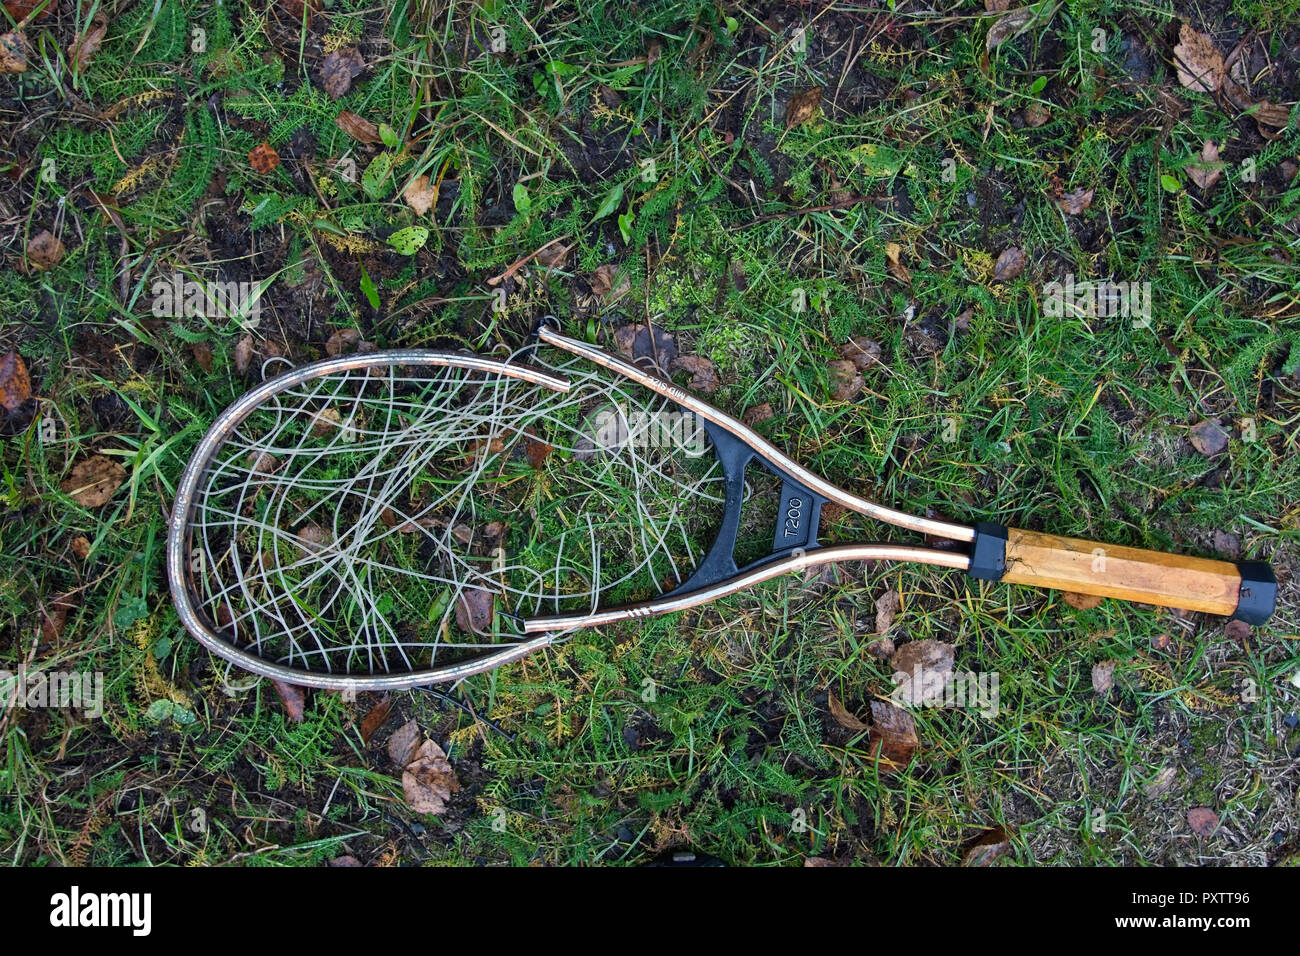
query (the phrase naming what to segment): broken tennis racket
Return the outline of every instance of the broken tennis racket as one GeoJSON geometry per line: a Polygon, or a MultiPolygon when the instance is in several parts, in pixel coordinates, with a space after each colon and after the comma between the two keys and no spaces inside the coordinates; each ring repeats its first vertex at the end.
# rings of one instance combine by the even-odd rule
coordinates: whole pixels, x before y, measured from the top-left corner
{"type": "Polygon", "coordinates": [[[226,410],[201,440],[181,478],[169,526],[166,569],[183,626],[213,652],[253,672],[301,685],[358,689],[400,688],[461,679],[522,658],[576,629],[691,608],[787,573],[841,561],[884,560],[945,566],[981,579],[1070,591],[1264,622],[1274,608],[1276,585],[1269,565],[1178,556],[978,523],[975,527],[909,515],[842,490],[795,462],[752,429],[651,372],[543,325],[539,344],[505,360],[453,352],[389,351],[327,359],[286,372],[255,387],[226,410]],[[819,517],[827,503],[894,526],[958,543],[955,548],[819,542],[819,517]]]}

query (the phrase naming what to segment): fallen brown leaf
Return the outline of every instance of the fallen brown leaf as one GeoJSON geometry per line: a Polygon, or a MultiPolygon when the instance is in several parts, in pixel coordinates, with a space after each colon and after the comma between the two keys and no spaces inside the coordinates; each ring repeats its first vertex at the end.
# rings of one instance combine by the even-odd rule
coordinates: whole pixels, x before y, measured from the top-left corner
{"type": "Polygon", "coordinates": [[[351,111],[343,110],[338,113],[335,119],[336,126],[346,134],[363,143],[374,145],[382,144],[382,139],[376,125],[363,117],[351,111]]]}
{"type": "Polygon", "coordinates": [[[1171,635],[1167,632],[1161,632],[1152,636],[1149,643],[1152,650],[1157,651],[1162,651],[1168,648],[1172,641],[1171,635]]]}
{"type": "Polygon", "coordinates": [[[1091,189],[1084,190],[1080,188],[1057,199],[1057,205],[1068,215],[1078,215],[1090,208],[1093,200],[1095,190],[1091,189]]]}
{"type": "Polygon", "coordinates": [[[1219,162],[1219,148],[1211,141],[1207,140],[1200,151],[1199,162],[1188,164],[1185,169],[1190,179],[1203,190],[1209,190],[1220,178],[1224,164],[1219,162]]]}
{"type": "Polygon", "coordinates": [[[1225,636],[1229,639],[1240,643],[1248,639],[1251,633],[1251,626],[1245,621],[1235,619],[1228,622],[1225,627],[1225,636]]]}
{"type": "Polygon", "coordinates": [[[83,560],[88,559],[91,549],[91,543],[87,537],[83,536],[77,536],[72,539],[70,546],[72,552],[78,559],[83,560]]]}
{"type": "Polygon", "coordinates": [[[1162,768],[1153,779],[1143,786],[1144,793],[1150,799],[1157,799],[1171,788],[1177,776],[1177,767],[1170,766],[1162,768]]]}
{"type": "Polygon", "coordinates": [[[414,758],[405,768],[402,777],[403,791],[410,809],[416,813],[441,814],[446,808],[446,803],[460,787],[459,782],[444,751],[433,741],[425,740],[414,758]]]}
{"type": "Polygon", "coordinates": [[[103,43],[108,26],[107,14],[100,9],[94,16],[83,32],[70,46],[68,50],[68,57],[74,72],[80,72],[87,64],[103,43]]]}
{"type": "Polygon", "coordinates": [[[616,300],[631,289],[630,281],[626,275],[618,271],[617,266],[610,264],[599,266],[594,272],[590,283],[593,293],[605,301],[616,300]]]}
{"type": "Polygon", "coordinates": [[[415,757],[421,741],[421,733],[416,721],[412,719],[400,727],[390,736],[387,746],[387,752],[393,763],[400,767],[406,767],[415,757]]]}
{"type": "Polygon", "coordinates": [[[1092,609],[1101,605],[1104,599],[1102,596],[1067,591],[1062,593],[1062,598],[1066,604],[1077,609],[1084,610],[1092,609]]]}
{"type": "Polygon", "coordinates": [[[901,244],[890,242],[885,245],[887,269],[896,280],[905,285],[910,285],[912,281],[910,271],[900,262],[901,250],[901,244]]]}
{"type": "Polygon", "coordinates": [[[434,207],[438,198],[438,190],[431,185],[428,175],[420,175],[410,182],[403,192],[403,197],[412,210],[418,215],[425,215],[434,207]]]}
{"type": "Polygon", "coordinates": [[[858,370],[862,371],[871,366],[881,362],[882,350],[880,343],[865,336],[858,336],[851,339],[839,348],[839,353],[842,358],[851,361],[858,370]]]}
{"type": "Polygon", "coordinates": [[[126,478],[126,471],[118,462],[101,455],[93,455],[74,466],[70,476],[61,483],[61,490],[82,506],[92,508],[103,506],[126,478]]]}
{"type": "Polygon", "coordinates": [[[253,340],[251,334],[246,334],[237,341],[234,351],[234,365],[236,373],[243,376],[249,369],[253,355],[253,340]]]}
{"type": "Polygon", "coordinates": [[[304,687],[276,680],[271,681],[285,709],[288,720],[293,723],[301,723],[304,719],[305,704],[304,687]]]}
{"type": "Polygon", "coordinates": [[[68,613],[76,608],[78,599],[75,594],[66,593],[55,596],[41,608],[42,618],[41,624],[43,641],[50,643],[56,642],[62,634],[68,613]]]}
{"type": "Polygon", "coordinates": [[[614,344],[620,353],[642,367],[654,366],[665,372],[670,369],[678,353],[676,343],[671,334],[658,326],[635,323],[631,323],[616,328],[614,332],[614,344]]]}
{"type": "Polygon", "coordinates": [[[344,327],[332,333],[326,341],[325,348],[327,355],[331,357],[337,357],[355,351],[362,342],[362,335],[359,329],[351,327],[344,327]]]}
{"type": "Polygon", "coordinates": [[[1253,104],[1251,110],[1251,115],[1258,123],[1277,128],[1284,128],[1290,123],[1291,108],[1265,100],[1261,100],[1253,104]]]}
{"type": "Polygon", "coordinates": [[[42,230],[30,239],[28,243],[26,256],[28,264],[37,271],[44,271],[58,264],[64,256],[65,248],[62,242],[47,230],[42,230]]]}
{"type": "Polygon", "coordinates": [[[349,46],[334,51],[326,56],[320,66],[321,87],[333,99],[338,99],[348,92],[354,78],[364,70],[366,65],[364,60],[356,46],[349,46]]]}
{"type": "Polygon", "coordinates": [[[750,427],[774,417],[774,412],[770,402],[764,402],[756,406],[752,406],[746,409],[742,416],[742,420],[745,425],[750,427]]]}
{"type": "Polygon", "coordinates": [[[280,158],[277,151],[264,141],[249,152],[248,157],[251,168],[256,172],[262,174],[268,174],[280,165],[280,158]]]}
{"type": "Polygon", "coordinates": [[[29,374],[21,357],[16,351],[11,351],[0,360],[0,406],[11,412],[16,410],[31,398],[31,386],[29,374]]]}
{"type": "Polygon", "coordinates": [[[889,662],[897,685],[895,693],[908,703],[915,705],[921,705],[941,699],[951,679],[954,666],[955,650],[954,645],[931,639],[909,642],[899,647],[889,662]]]}
{"type": "Polygon", "coordinates": [[[1240,557],[1241,543],[1238,535],[1217,528],[1213,533],[1212,542],[1214,550],[1234,560],[1240,557]]]}
{"type": "Polygon", "coordinates": [[[1035,18],[1034,10],[1029,7],[1023,7],[1015,10],[1009,10],[996,20],[990,29],[985,42],[986,52],[991,52],[1030,24],[1035,18]]]}
{"type": "Polygon", "coordinates": [[[211,348],[206,343],[195,343],[191,345],[191,352],[197,365],[206,373],[211,373],[213,368],[213,362],[214,356],[211,348]]]}
{"type": "Polygon", "coordinates": [[[684,370],[692,376],[688,386],[692,391],[708,394],[716,391],[719,385],[718,378],[713,364],[708,358],[697,355],[678,355],[670,364],[671,370],[684,370]]]}
{"type": "Polygon", "coordinates": [[[875,601],[875,609],[876,613],[874,630],[877,635],[884,635],[892,628],[895,617],[901,605],[901,596],[895,588],[889,588],[875,601]]]}
{"type": "Polygon", "coordinates": [[[553,450],[553,446],[542,438],[530,428],[525,431],[524,438],[525,454],[533,470],[540,470],[546,459],[553,450]]]}
{"type": "Polygon", "coordinates": [[[461,630],[468,633],[483,634],[488,632],[493,622],[495,597],[493,592],[478,588],[466,588],[458,595],[455,608],[456,621],[461,630]]]}
{"type": "Polygon", "coordinates": [[[858,370],[853,361],[844,359],[828,362],[828,368],[831,374],[831,383],[832,396],[836,401],[845,402],[852,401],[858,397],[865,387],[865,380],[858,370]]]}
{"type": "Polygon", "coordinates": [[[1201,806],[1191,809],[1188,813],[1187,818],[1190,828],[1199,836],[1205,838],[1212,836],[1219,826],[1219,817],[1211,808],[1201,806]]]}
{"type": "Polygon", "coordinates": [[[1180,42],[1174,48],[1174,61],[1179,83],[1186,88],[1196,91],[1212,93],[1218,90],[1222,84],[1224,76],[1224,60],[1209,37],[1195,30],[1185,22],[1180,25],[1179,36],[1180,42]]]}
{"type": "Polygon", "coordinates": [[[1107,660],[1093,665],[1091,669],[1091,681],[1094,692],[1103,697],[1109,696],[1114,684],[1113,675],[1118,662],[1114,660],[1107,660]]]}
{"type": "Polygon", "coordinates": [[[1224,452],[1228,448],[1229,436],[1214,420],[1203,420],[1192,428],[1189,433],[1189,442],[1198,453],[1206,457],[1214,457],[1224,452]]]}
{"type": "Polygon", "coordinates": [[[885,768],[888,772],[900,770],[907,765],[919,744],[912,715],[904,710],[887,701],[873,701],[871,705],[872,721],[869,736],[869,753],[892,766],[885,768]]]}
{"type": "Polygon", "coordinates": [[[21,32],[10,32],[0,35],[0,74],[13,74],[25,72],[28,66],[27,54],[29,49],[26,39],[21,32]]]}
{"type": "Polygon", "coordinates": [[[962,866],[988,866],[1009,852],[1011,848],[1011,835],[1003,826],[996,826],[986,832],[974,842],[964,855],[962,866]]]}
{"type": "Polygon", "coordinates": [[[842,703],[838,700],[833,692],[828,691],[828,708],[832,717],[839,726],[850,731],[859,732],[869,729],[869,725],[859,719],[847,710],[842,703]]]}
{"type": "Polygon", "coordinates": [[[1051,117],[1049,110],[1039,103],[1032,103],[1024,109],[1024,120],[1027,127],[1034,128],[1041,127],[1049,121],[1051,117]]]}
{"type": "Polygon", "coordinates": [[[785,127],[789,129],[807,122],[813,116],[820,104],[822,95],[822,86],[810,88],[791,97],[787,105],[785,117],[785,127]]]}
{"type": "Polygon", "coordinates": [[[995,281],[1010,281],[1022,273],[1027,263],[1027,257],[1023,250],[1017,247],[1009,247],[1001,253],[995,264],[993,277],[995,281]]]}
{"type": "Polygon", "coordinates": [[[330,860],[327,865],[330,867],[363,867],[363,865],[355,856],[349,855],[343,855],[330,860]]]}
{"type": "Polygon", "coordinates": [[[360,735],[363,743],[368,744],[373,736],[383,725],[387,720],[393,705],[393,697],[385,697],[363,717],[360,727],[360,735]]]}

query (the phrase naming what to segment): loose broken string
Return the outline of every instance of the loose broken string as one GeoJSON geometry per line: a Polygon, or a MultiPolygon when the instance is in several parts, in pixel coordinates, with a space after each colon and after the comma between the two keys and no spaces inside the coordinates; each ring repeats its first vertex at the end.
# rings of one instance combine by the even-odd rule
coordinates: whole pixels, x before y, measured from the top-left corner
{"type": "Polygon", "coordinates": [[[215,630],[264,659],[299,669],[348,675],[388,674],[422,669],[486,651],[519,637],[518,618],[649,599],[688,577],[700,558],[700,530],[715,526],[724,501],[720,468],[704,446],[699,426],[672,403],[575,359],[547,368],[572,382],[567,392],[499,374],[464,368],[386,364],[381,354],[372,367],[320,376],[276,393],[240,422],[212,456],[194,497],[192,573],[195,606],[215,630]]]}

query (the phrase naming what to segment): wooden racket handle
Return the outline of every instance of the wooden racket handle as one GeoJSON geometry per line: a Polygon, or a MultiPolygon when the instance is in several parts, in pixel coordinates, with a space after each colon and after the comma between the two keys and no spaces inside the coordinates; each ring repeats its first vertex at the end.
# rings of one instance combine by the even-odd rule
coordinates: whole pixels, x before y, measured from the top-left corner
{"type": "Polygon", "coordinates": [[[1228,616],[1235,615],[1252,623],[1262,623],[1273,611],[1277,583],[1267,565],[1252,563],[1238,565],[1223,561],[1177,555],[1014,529],[1007,529],[1005,568],[1001,581],[1228,616]]]}

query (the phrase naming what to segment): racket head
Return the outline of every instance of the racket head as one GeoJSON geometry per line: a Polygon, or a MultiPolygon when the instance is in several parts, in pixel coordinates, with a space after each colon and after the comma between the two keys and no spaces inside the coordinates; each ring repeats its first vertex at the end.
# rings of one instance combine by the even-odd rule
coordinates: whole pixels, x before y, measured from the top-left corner
{"type": "Polygon", "coordinates": [[[723,507],[723,493],[693,495],[720,478],[712,455],[689,425],[678,429],[691,443],[695,467],[680,473],[676,445],[657,457],[637,447],[639,427],[626,410],[682,416],[671,403],[572,359],[561,366],[448,352],[403,350],[328,359],[297,368],[257,385],[222,413],[199,442],[181,478],[169,523],[166,565],[174,603],[184,627],[210,650],[246,670],[296,684],[328,688],[395,689],[460,679],[524,657],[556,639],[524,633],[521,615],[595,607],[609,597],[654,598],[690,574],[701,555],[668,540],[700,512],[723,507]],[[542,484],[546,467],[576,484],[576,508],[585,509],[590,541],[561,532],[554,576],[564,587],[550,588],[550,565],[500,560],[502,596],[511,598],[488,640],[445,637],[460,608],[443,602],[433,631],[411,636],[387,620],[384,602],[436,602],[427,584],[451,588],[450,603],[498,584],[460,530],[480,527],[489,515],[446,499],[418,508],[398,504],[416,483],[436,488],[481,478],[507,489],[523,475],[542,484]],[[510,462],[509,449],[535,437],[560,453],[534,475],[510,462]],[[643,513],[617,545],[605,536],[623,495],[643,513]],[[627,573],[608,573],[609,560],[625,552],[627,573]],[[451,471],[428,456],[440,448],[451,456],[451,471]],[[591,503],[605,500],[607,512],[593,521],[591,503]],[[371,571],[385,579],[380,594],[371,590],[371,571]],[[667,508],[654,523],[652,497],[667,508]],[[641,591],[628,590],[639,575],[641,591]]]}

